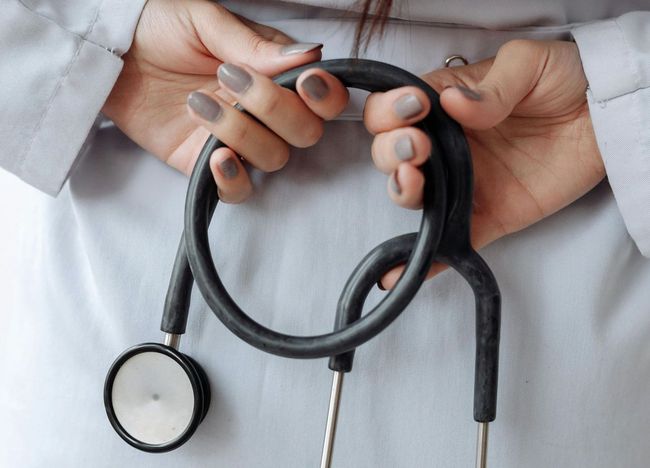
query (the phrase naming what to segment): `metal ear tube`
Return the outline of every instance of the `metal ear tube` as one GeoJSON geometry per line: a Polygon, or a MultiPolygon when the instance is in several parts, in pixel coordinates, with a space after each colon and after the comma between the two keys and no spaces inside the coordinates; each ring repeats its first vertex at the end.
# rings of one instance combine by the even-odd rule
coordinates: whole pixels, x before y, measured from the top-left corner
{"type": "MultiPolygon", "coordinates": [[[[497,284],[489,268],[471,246],[469,237],[473,184],[471,156],[462,129],[441,108],[438,94],[419,78],[394,66],[369,60],[341,59],[310,64],[289,71],[275,78],[275,82],[289,89],[295,89],[297,78],[305,70],[316,67],[324,69],[341,80],[345,86],[376,92],[408,85],[420,87],[431,100],[431,112],[417,125],[431,138],[432,155],[420,168],[425,178],[421,224],[418,232],[395,237],[377,246],[361,260],[350,276],[338,301],[334,332],[315,336],[296,336],[280,333],[263,326],[248,316],[230,296],[222,283],[212,257],[208,234],[208,228],[219,201],[218,194],[209,166],[209,159],[214,150],[224,145],[212,135],[202,149],[191,177],[186,198],[184,228],[169,286],[161,327],[168,337],[163,352],[184,365],[186,360],[171,346],[178,346],[178,339],[185,331],[193,281],[217,318],[235,335],[260,350],[283,357],[306,359],[330,357],[329,366],[334,372],[321,464],[321,468],[331,467],[343,377],[352,367],[355,349],[384,330],[404,311],[421,286],[433,261],[446,263],[458,271],[473,289],[476,301],[476,350],[474,400],[474,418],[479,424],[479,439],[477,449],[477,467],[485,467],[487,454],[487,424],[496,417],[500,316],[500,295],[497,284]],[[362,316],[363,305],[370,290],[385,273],[399,264],[405,264],[404,271],[396,284],[372,310],[362,316]]],[[[120,436],[139,449],[152,451],[150,446],[134,443],[113,409],[114,382],[125,359],[121,355],[109,372],[104,393],[109,419],[120,436]]],[[[199,390],[195,392],[194,410],[204,414],[210,401],[199,390]]],[[[156,448],[170,450],[187,441],[186,432],[156,448]]],[[[190,392],[186,387],[184,391],[170,396],[185,402],[190,392]]],[[[116,393],[127,401],[140,401],[125,394],[128,385],[116,393]]],[[[202,418],[191,418],[192,434],[202,418]]],[[[187,410],[178,413],[188,420],[187,410]]],[[[182,367],[187,376],[193,374],[182,367]]]]}

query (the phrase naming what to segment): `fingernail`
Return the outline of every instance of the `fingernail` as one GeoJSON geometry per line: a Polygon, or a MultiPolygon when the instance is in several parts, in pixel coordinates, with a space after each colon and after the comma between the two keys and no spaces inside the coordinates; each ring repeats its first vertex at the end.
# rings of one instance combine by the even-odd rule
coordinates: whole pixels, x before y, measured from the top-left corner
{"type": "Polygon", "coordinates": [[[385,289],[382,285],[381,280],[380,281],[376,281],[378,282],[376,283],[378,288],[382,291],[386,291],[386,287],[385,289]]]}
{"type": "Polygon", "coordinates": [[[414,156],[414,150],[412,140],[409,135],[404,135],[397,139],[394,146],[395,152],[398,159],[405,161],[412,159],[414,156]]]}
{"type": "Polygon", "coordinates": [[[394,171],[389,180],[390,187],[392,191],[399,195],[401,194],[401,188],[398,181],[397,180],[397,175],[394,171]]]}
{"type": "Polygon", "coordinates": [[[220,104],[209,96],[200,92],[193,92],[189,94],[187,101],[188,106],[200,117],[205,120],[210,122],[214,122],[223,114],[223,110],[220,104]]]}
{"type": "Polygon", "coordinates": [[[456,85],[455,87],[467,98],[474,101],[479,101],[482,99],[480,94],[478,92],[464,86],[460,85],[456,85]]]}
{"type": "Polygon", "coordinates": [[[219,67],[217,72],[218,78],[227,88],[236,93],[244,93],[252,85],[253,79],[251,75],[244,69],[236,65],[228,63],[224,63],[219,67]]]}
{"type": "Polygon", "coordinates": [[[219,165],[220,170],[224,177],[229,180],[233,179],[237,176],[238,172],[238,167],[232,157],[228,157],[228,158],[221,162],[219,165]]]}
{"type": "Polygon", "coordinates": [[[302,87],[307,94],[310,98],[316,101],[320,101],[326,97],[329,93],[329,88],[326,82],[320,76],[316,75],[311,75],[302,82],[302,87]]]}
{"type": "Polygon", "coordinates": [[[407,94],[399,98],[394,104],[394,110],[398,117],[405,120],[413,117],[419,114],[423,110],[423,106],[419,100],[415,95],[411,94],[407,94]]]}
{"type": "Polygon", "coordinates": [[[294,55],[306,53],[323,47],[323,44],[319,43],[295,43],[282,47],[281,52],[282,55],[294,55]]]}

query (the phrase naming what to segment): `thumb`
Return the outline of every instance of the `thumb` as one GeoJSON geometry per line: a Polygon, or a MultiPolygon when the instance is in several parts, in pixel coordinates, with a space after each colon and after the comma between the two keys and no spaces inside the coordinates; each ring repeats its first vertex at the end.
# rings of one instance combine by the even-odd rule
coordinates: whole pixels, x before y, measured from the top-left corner
{"type": "Polygon", "coordinates": [[[276,29],[258,24],[248,20],[244,20],[220,5],[210,2],[200,3],[200,9],[190,16],[198,37],[212,55],[221,62],[244,64],[267,76],[271,76],[294,67],[320,60],[322,44],[312,43],[296,43],[276,29]]]}
{"type": "MultiPolygon", "coordinates": [[[[462,125],[471,129],[484,130],[496,126],[511,114],[516,107],[535,87],[543,71],[547,55],[547,48],[537,41],[515,40],[507,43],[501,47],[484,77],[474,85],[467,86],[460,84],[446,88],[441,94],[441,105],[448,114],[462,125]]],[[[462,76],[472,75],[471,67],[484,67],[483,63],[448,69],[460,78],[457,82],[470,84],[462,76]]]]}

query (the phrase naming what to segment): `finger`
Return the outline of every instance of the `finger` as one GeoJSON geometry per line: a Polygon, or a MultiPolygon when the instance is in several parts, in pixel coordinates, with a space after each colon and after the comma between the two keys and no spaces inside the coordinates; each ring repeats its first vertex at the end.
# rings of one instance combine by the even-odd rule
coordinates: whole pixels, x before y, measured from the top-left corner
{"type": "Polygon", "coordinates": [[[172,167],[183,173],[189,177],[193,170],[201,150],[211,133],[204,127],[196,127],[181,144],[174,149],[167,157],[165,162],[172,167]]]}
{"type": "MultiPolygon", "coordinates": [[[[475,206],[474,208],[471,226],[471,245],[477,250],[489,244],[503,235],[500,227],[496,225],[494,218],[487,214],[477,213],[475,206]]],[[[378,287],[383,290],[392,289],[401,275],[405,267],[401,265],[392,269],[384,275],[378,283],[378,287]]],[[[448,268],[449,266],[438,262],[434,262],[427,274],[425,278],[427,280],[432,278],[441,272],[448,268]]]]}
{"type": "Polygon", "coordinates": [[[345,108],[349,99],[349,93],[347,89],[336,77],[320,69],[312,69],[304,72],[298,77],[296,89],[298,93],[308,107],[317,115],[323,119],[327,120],[331,120],[338,116],[345,108]]]}
{"type": "Polygon", "coordinates": [[[297,147],[306,147],[315,144],[323,134],[323,121],[311,111],[297,94],[276,84],[269,78],[253,70],[249,67],[242,67],[228,63],[220,66],[217,73],[220,84],[236,97],[242,106],[281,138],[290,144],[297,147]]]}
{"type": "Polygon", "coordinates": [[[249,197],[252,193],[252,186],[247,172],[235,152],[225,146],[214,151],[210,159],[210,166],[215,182],[217,186],[220,200],[226,203],[240,203],[249,197]]]}
{"type": "MultiPolygon", "coordinates": [[[[380,289],[385,290],[389,290],[393,288],[399,279],[403,272],[405,268],[404,266],[399,266],[392,269],[381,278],[377,285],[380,289]]],[[[439,273],[443,271],[449,267],[444,264],[436,262],[432,265],[425,278],[425,280],[429,280],[439,273]]]]}
{"type": "Polygon", "coordinates": [[[320,60],[322,44],[314,43],[295,43],[287,44],[283,34],[271,35],[268,26],[261,33],[256,31],[222,6],[212,2],[201,2],[189,10],[191,20],[198,37],[212,56],[223,62],[232,62],[245,63],[266,75],[274,75],[291,68],[304,64],[320,60]],[[268,38],[279,39],[279,43],[268,38]]]}
{"type": "Polygon", "coordinates": [[[287,143],[275,134],[255,120],[222,101],[218,96],[205,91],[192,92],[188,97],[187,103],[191,117],[234,151],[259,169],[268,172],[278,170],[285,165],[289,157],[289,149],[287,143]]]}
{"type": "Polygon", "coordinates": [[[427,135],[420,129],[413,127],[406,127],[406,128],[394,130],[377,134],[374,139],[371,148],[372,159],[379,170],[384,173],[389,174],[396,170],[399,165],[403,162],[407,162],[411,165],[417,167],[424,163],[431,153],[431,142],[427,135]]]}
{"type": "Polygon", "coordinates": [[[252,30],[256,32],[269,41],[280,44],[287,45],[295,43],[293,39],[281,31],[272,27],[258,23],[240,15],[235,13],[233,13],[236,17],[252,30]]]}
{"type": "Polygon", "coordinates": [[[393,202],[402,207],[412,209],[417,209],[421,207],[424,182],[424,176],[420,170],[408,163],[401,163],[388,179],[388,188],[389,196],[393,202]]]}
{"type": "Polygon", "coordinates": [[[383,132],[410,125],[420,120],[426,116],[430,109],[430,103],[424,91],[414,86],[408,86],[389,91],[384,93],[373,93],[368,96],[364,110],[364,121],[367,128],[372,134],[383,132]]]}
{"type": "Polygon", "coordinates": [[[491,67],[494,61],[494,57],[464,66],[457,66],[435,70],[426,74],[422,77],[434,90],[440,94],[447,88],[454,86],[461,85],[471,88],[475,87],[485,76],[491,67]]]}
{"type": "Polygon", "coordinates": [[[522,40],[514,40],[503,45],[499,50],[489,70],[481,81],[473,87],[459,85],[445,89],[441,94],[441,105],[450,116],[466,127],[473,129],[482,130],[494,127],[511,114],[513,110],[534,88],[542,73],[548,48],[538,41],[522,40]]]}

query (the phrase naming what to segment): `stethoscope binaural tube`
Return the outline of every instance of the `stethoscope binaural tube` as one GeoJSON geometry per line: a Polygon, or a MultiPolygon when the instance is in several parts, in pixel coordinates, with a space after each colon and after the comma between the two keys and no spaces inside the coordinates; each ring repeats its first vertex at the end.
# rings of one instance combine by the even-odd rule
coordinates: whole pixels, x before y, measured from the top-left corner
{"type": "MultiPolygon", "coordinates": [[[[218,193],[209,166],[209,159],[215,149],[224,145],[213,136],[208,139],[199,156],[190,180],[185,207],[185,229],[179,247],[166,300],[161,327],[163,332],[175,336],[184,333],[188,315],[191,288],[194,281],[213,312],[226,327],[249,344],[266,352],[290,358],[311,358],[330,357],[330,367],[341,376],[351,369],[354,350],[389,326],[407,306],[420,288],[431,265],[436,260],[445,262],[459,271],[473,288],[476,298],[476,359],[474,405],[474,419],[483,425],[495,419],[497,389],[500,316],[500,297],[498,287],[488,267],[471,247],[469,234],[473,187],[471,158],[468,145],[461,128],[441,108],[438,94],[419,78],[394,66],[369,60],[341,59],[310,64],[289,71],[275,78],[275,82],[289,89],[295,89],[297,77],[305,70],[316,67],[326,70],[341,80],[345,86],[373,92],[384,91],[407,85],[417,86],[425,92],[431,102],[431,112],[417,125],[431,138],[432,155],[420,168],[425,178],[422,218],[419,231],[389,240],[373,249],[354,270],[345,287],[338,304],[335,331],[317,336],[291,336],[269,329],[254,321],[231,298],[220,279],[212,258],[208,237],[208,227],[218,202],[218,193]],[[406,267],[396,285],[374,309],[362,316],[361,311],[369,290],[391,267],[404,263],[406,267]]],[[[340,393],[341,378],[335,377],[334,385],[340,393]]]]}

